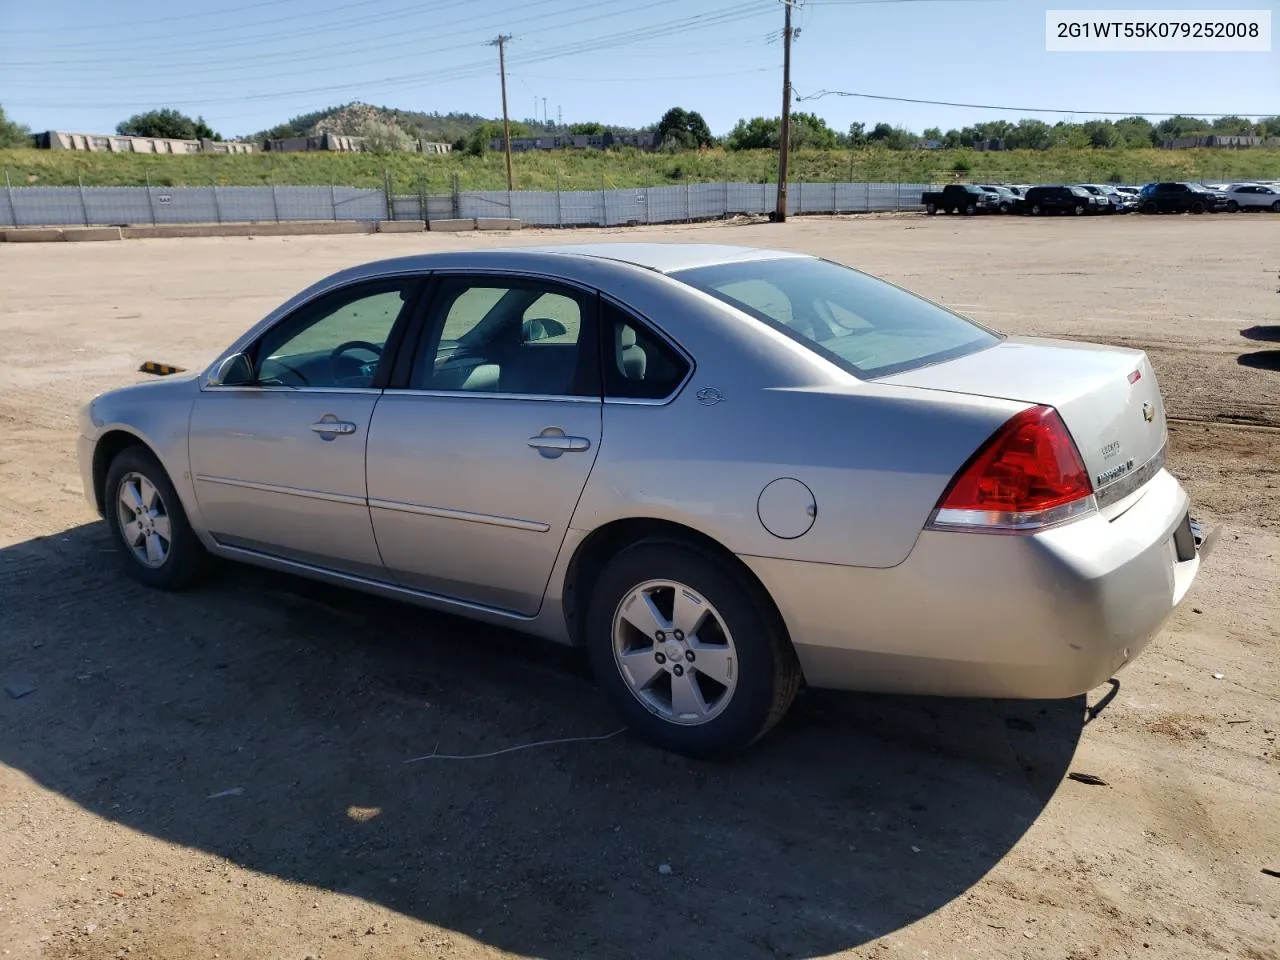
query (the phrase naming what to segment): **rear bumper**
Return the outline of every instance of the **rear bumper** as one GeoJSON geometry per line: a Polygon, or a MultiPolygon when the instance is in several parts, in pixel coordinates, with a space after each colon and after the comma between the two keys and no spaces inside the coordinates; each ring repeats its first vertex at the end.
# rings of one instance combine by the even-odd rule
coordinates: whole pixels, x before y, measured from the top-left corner
{"type": "Polygon", "coordinates": [[[1162,469],[1135,504],[1111,522],[1098,515],[1032,536],[924,531],[906,561],[888,570],[743,557],[778,603],[810,686],[827,688],[952,696],[1059,698],[1075,696],[1099,685],[1142,652],[1186,593],[1198,572],[1200,555],[1179,562],[1173,537],[1187,516],[1189,499],[1177,479],[1162,469]]]}

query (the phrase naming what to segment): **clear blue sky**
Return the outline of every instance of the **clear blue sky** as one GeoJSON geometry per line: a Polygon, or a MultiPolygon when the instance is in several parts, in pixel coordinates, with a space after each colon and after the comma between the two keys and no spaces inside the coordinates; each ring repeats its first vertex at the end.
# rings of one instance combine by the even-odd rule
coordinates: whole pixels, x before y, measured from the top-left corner
{"type": "MultiPolygon", "coordinates": [[[[740,117],[778,114],[783,10],[778,0],[329,0],[138,0],[126,5],[94,0],[0,0],[0,103],[12,118],[35,128],[107,133],[131,113],[168,104],[205,119],[224,135],[247,134],[307,111],[354,100],[418,110],[501,115],[496,49],[484,44],[500,32],[515,35],[508,47],[508,93],[513,118],[530,118],[546,99],[549,116],[637,125],[652,123],[673,104],[701,111],[715,133],[726,133],[740,117]]],[[[1012,0],[807,0],[795,15],[801,33],[794,47],[793,86],[802,97],[824,89],[960,102],[1084,111],[1280,114],[1280,40],[1269,54],[1074,54],[1045,52],[1045,7],[1272,9],[1273,30],[1280,30],[1277,0],[1118,3],[1012,0]]],[[[1052,123],[1070,114],[1034,114],[829,97],[795,105],[823,116],[837,130],[853,121],[898,123],[914,129],[959,127],[978,120],[1033,115],[1052,123]]]]}

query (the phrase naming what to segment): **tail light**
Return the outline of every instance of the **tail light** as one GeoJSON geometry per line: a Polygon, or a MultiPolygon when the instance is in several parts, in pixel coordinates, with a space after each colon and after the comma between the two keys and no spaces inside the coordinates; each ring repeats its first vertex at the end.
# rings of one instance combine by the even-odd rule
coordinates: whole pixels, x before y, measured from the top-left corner
{"type": "Polygon", "coordinates": [[[1040,405],[1017,413],[986,441],[955,476],[941,498],[929,524],[930,528],[977,531],[1034,531],[1091,513],[1097,509],[1086,467],[1067,428],[1054,407],[1040,405]]]}

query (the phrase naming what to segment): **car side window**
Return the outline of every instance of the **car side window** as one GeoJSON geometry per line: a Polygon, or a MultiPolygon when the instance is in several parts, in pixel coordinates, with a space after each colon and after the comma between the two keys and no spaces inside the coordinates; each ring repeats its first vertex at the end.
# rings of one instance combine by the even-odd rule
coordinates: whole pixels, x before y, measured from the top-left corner
{"type": "Polygon", "coordinates": [[[682,356],[638,319],[611,302],[602,298],[600,308],[605,399],[663,400],[670,396],[687,376],[690,366],[682,356]]]}
{"type": "Polygon", "coordinates": [[[554,283],[519,279],[443,277],[432,296],[423,334],[414,356],[407,387],[420,390],[535,396],[599,396],[599,368],[595,345],[595,297],[554,283]]]}
{"type": "Polygon", "coordinates": [[[347,388],[370,388],[395,324],[410,310],[420,281],[412,276],[355,284],[331,292],[305,305],[275,325],[260,338],[254,350],[255,385],[264,386],[347,388]]]}

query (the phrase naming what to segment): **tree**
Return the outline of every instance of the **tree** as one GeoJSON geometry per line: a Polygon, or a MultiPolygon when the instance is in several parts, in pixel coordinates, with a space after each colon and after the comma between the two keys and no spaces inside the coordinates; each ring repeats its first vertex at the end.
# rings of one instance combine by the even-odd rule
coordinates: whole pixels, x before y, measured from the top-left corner
{"type": "Polygon", "coordinates": [[[170,107],[132,116],[127,120],[117,125],[116,132],[122,135],[178,139],[209,139],[220,140],[221,136],[209,127],[201,116],[193,119],[170,107]]]}
{"type": "Polygon", "coordinates": [[[922,134],[922,138],[927,141],[937,141],[941,142],[943,139],[943,134],[940,128],[934,127],[924,129],[922,134]]]}
{"type": "Polygon", "coordinates": [[[0,106],[0,147],[16,147],[32,145],[30,129],[26,126],[10,120],[6,116],[2,106],[0,106]]]}
{"type": "Polygon", "coordinates": [[[865,129],[865,124],[861,122],[851,122],[848,133],[848,145],[852,147],[857,147],[864,146],[867,142],[867,135],[865,129]]]}
{"type": "Polygon", "coordinates": [[[1017,122],[1006,136],[1006,145],[1011,149],[1046,150],[1050,146],[1052,139],[1051,127],[1043,121],[1031,118],[1025,118],[1017,122]]]}
{"type": "Polygon", "coordinates": [[[605,126],[598,122],[582,122],[570,125],[569,132],[572,135],[603,135],[606,131],[605,126]]]}
{"type": "Polygon", "coordinates": [[[790,144],[792,149],[831,149],[837,146],[837,137],[823,119],[811,113],[796,112],[791,115],[791,129],[790,144]]]}
{"type": "Polygon", "coordinates": [[[414,139],[393,123],[370,118],[358,127],[356,136],[365,139],[365,146],[369,151],[377,153],[408,152],[414,149],[414,139]]]}
{"type": "Polygon", "coordinates": [[[688,111],[679,107],[673,107],[664,114],[658,123],[655,134],[655,142],[665,149],[669,143],[674,149],[694,149],[711,146],[714,141],[705,119],[696,111],[688,111]]]}
{"type": "Polygon", "coordinates": [[[780,118],[753,117],[749,120],[740,119],[727,137],[726,142],[728,149],[735,151],[761,149],[775,149],[779,146],[780,118]]]}

